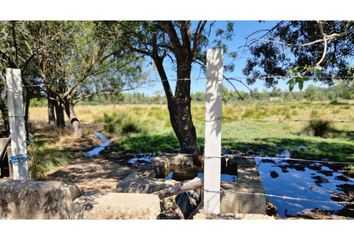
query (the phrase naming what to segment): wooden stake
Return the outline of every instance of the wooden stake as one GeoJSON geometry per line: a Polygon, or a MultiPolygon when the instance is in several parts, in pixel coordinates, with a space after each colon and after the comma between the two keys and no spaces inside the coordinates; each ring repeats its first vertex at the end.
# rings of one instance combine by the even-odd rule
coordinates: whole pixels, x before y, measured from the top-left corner
{"type": "Polygon", "coordinates": [[[220,192],[221,158],[218,156],[221,156],[221,126],[222,90],[223,68],[223,49],[207,49],[207,72],[205,114],[205,148],[204,153],[205,157],[204,164],[204,209],[206,213],[219,214],[220,212],[220,192]]]}
{"type": "Polygon", "coordinates": [[[9,111],[11,142],[12,155],[13,163],[12,162],[13,170],[13,179],[22,180],[29,180],[28,171],[28,162],[26,158],[27,154],[26,143],[26,135],[24,119],[23,101],[21,71],[22,70],[18,69],[6,68],[6,80],[7,96],[9,111]]]}

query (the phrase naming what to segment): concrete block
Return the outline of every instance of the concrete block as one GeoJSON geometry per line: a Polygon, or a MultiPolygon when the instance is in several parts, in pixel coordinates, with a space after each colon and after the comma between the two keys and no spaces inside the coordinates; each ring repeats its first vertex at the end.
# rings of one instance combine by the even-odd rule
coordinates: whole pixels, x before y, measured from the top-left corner
{"type": "MultiPolygon", "coordinates": [[[[223,192],[221,196],[221,213],[227,213],[240,214],[238,213],[247,214],[265,214],[266,212],[266,200],[264,196],[253,195],[243,194],[231,191],[226,191],[228,192],[223,192]]],[[[248,190],[250,189],[243,189],[240,191],[245,192],[252,192],[248,190]]]]}
{"type": "Polygon", "coordinates": [[[81,215],[82,219],[157,219],[160,213],[160,200],[157,195],[149,194],[125,193],[109,193],[96,197],[92,202],[91,208],[87,210],[87,206],[81,215]]]}
{"type": "Polygon", "coordinates": [[[254,159],[238,159],[237,163],[238,169],[238,182],[234,183],[223,183],[222,186],[225,191],[221,195],[221,213],[244,214],[266,214],[266,196],[252,193],[264,193],[264,190],[257,166],[254,159]]]}

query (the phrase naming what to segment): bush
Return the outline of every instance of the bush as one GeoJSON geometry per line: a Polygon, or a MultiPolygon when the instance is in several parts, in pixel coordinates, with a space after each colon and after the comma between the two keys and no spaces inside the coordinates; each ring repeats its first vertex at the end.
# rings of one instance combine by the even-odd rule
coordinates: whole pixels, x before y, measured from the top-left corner
{"type": "Polygon", "coordinates": [[[115,113],[111,115],[109,115],[105,113],[103,117],[103,122],[104,130],[109,133],[111,134],[117,132],[117,126],[118,126],[122,123],[123,117],[123,116],[118,115],[115,113]]]}
{"type": "Polygon", "coordinates": [[[316,118],[320,116],[320,115],[319,111],[314,109],[314,110],[311,111],[310,116],[312,118],[316,118]]]}
{"type": "Polygon", "coordinates": [[[332,126],[332,123],[328,121],[322,120],[311,120],[308,125],[303,129],[302,133],[309,136],[326,137],[328,137],[330,133],[332,133],[336,131],[332,126]]]}
{"type": "Polygon", "coordinates": [[[126,122],[122,124],[122,134],[138,133],[141,132],[141,128],[134,122],[126,122]]]}

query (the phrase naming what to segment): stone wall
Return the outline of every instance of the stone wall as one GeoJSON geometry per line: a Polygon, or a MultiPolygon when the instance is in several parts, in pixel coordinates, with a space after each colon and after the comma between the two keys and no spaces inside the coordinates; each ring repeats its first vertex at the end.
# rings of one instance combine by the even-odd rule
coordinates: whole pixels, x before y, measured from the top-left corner
{"type": "Polygon", "coordinates": [[[11,180],[0,180],[0,219],[67,219],[71,218],[71,213],[73,202],[80,194],[79,188],[75,185],[70,185],[59,182],[27,181],[11,180]]]}

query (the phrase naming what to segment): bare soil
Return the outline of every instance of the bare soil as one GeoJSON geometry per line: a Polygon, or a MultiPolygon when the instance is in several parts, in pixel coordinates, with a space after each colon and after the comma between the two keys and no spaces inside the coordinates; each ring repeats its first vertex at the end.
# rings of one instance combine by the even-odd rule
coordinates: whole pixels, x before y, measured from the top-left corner
{"type": "Polygon", "coordinates": [[[95,134],[90,133],[85,135],[83,138],[78,140],[67,137],[61,140],[60,145],[68,147],[76,152],[74,158],[70,160],[68,165],[56,169],[46,175],[45,180],[52,181],[60,181],[68,183],[76,184],[84,194],[87,193],[98,193],[115,192],[117,183],[136,170],[136,167],[132,166],[127,163],[130,157],[129,154],[113,151],[109,147],[97,157],[85,158],[82,154],[101,143],[101,142],[95,134]]]}

